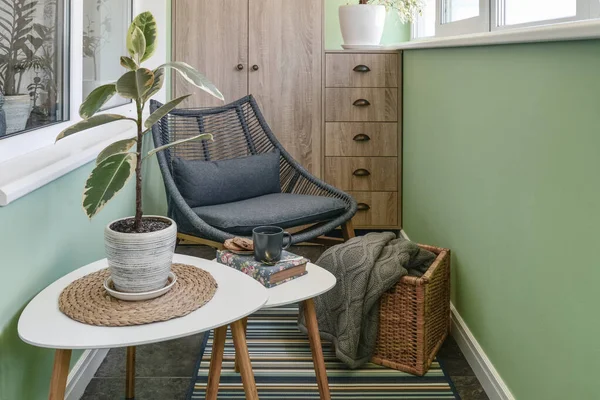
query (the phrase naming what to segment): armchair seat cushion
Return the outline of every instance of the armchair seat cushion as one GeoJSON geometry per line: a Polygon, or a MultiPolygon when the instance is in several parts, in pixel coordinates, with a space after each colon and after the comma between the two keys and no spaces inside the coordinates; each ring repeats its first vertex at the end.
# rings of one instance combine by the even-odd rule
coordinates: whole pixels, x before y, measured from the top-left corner
{"type": "Polygon", "coordinates": [[[254,227],[265,225],[273,225],[286,228],[324,221],[332,219],[344,213],[347,205],[341,199],[326,197],[284,193],[273,193],[249,199],[217,205],[206,206],[193,208],[194,212],[208,224],[229,233],[239,235],[251,235],[254,227]]]}

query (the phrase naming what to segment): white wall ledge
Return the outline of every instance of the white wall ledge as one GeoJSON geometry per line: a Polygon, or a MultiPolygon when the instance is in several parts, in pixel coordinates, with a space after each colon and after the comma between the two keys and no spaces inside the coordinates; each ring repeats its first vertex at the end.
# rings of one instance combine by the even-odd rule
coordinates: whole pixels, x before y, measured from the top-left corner
{"type": "Polygon", "coordinates": [[[583,40],[600,38],[600,20],[596,19],[592,20],[587,20],[521,28],[506,29],[490,32],[486,32],[464,35],[423,39],[390,45],[382,46],[380,50],[403,50],[422,49],[475,46],[541,42],[583,40]]]}
{"type": "Polygon", "coordinates": [[[104,148],[115,141],[136,136],[136,130],[135,125],[129,121],[119,121],[114,123],[88,130],[64,139],[52,145],[47,146],[1,163],[0,164],[0,206],[5,206],[19,198],[95,159],[104,148]]]}

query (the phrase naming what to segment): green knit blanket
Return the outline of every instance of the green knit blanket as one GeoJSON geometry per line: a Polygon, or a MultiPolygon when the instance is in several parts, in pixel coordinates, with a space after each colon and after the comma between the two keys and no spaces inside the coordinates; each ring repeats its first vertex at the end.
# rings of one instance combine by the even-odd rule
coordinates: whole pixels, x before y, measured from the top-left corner
{"type": "MultiPolygon", "coordinates": [[[[421,249],[418,245],[403,238],[398,238],[391,232],[371,233],[364,236],[354,238],[342,244],[330,248],[317,260],[316,264],[332,273],[337,278],[337,284],[332,290],[314,299],[321,338],[330,341],[335,345],[337,358],[352,368],[358,368],[370,360],[374,352],[378,326],[378,310],[379,300],[383,293],[395,285],[406,274],[421,276],[436,258],[434,253],[421,249]]],[[[306,333],[303,310],[301,306],[298,320],[299,328],[306,333]]]]}

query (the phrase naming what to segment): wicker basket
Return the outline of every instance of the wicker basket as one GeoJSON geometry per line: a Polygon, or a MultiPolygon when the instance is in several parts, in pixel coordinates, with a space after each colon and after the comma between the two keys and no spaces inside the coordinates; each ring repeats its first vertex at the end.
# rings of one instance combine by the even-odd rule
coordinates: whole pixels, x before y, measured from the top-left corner
{"type": "Polygon", "coordinates": [[[372,362],[401,371],[421,376],[427,372],[437,352],[450,331],[450,250],[428,246],[419,246],[437,254],[437,258],[425,274],[420,278],[408,276],[403,277],[397,285],[381,297],[379,309],[379,329],[375,352],[372,362]]]}

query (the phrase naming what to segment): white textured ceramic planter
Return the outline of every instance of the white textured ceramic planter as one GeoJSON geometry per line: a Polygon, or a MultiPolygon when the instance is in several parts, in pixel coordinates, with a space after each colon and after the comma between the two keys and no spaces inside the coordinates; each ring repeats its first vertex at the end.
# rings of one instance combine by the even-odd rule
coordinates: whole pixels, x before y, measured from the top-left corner
{"type": "Polygon", "coordinates": [[[6,118],[6,135],[25,130],[28,118],[29,118],[32,108],[32,103],[31,98],[28,94],[26,95],[5,96],[5,102],[3,106],[6,118]]]}
{"type": "Polygon", "coordinates": [[[144,218],[152,218],[164,220],[172,224],[168,227],[160,231],[145,233],[123,233],[112,230],[110,226],[119,220],[109,223],[105,229],[105,248],[112,279],[115,287],[119,292],[134,293],[146,292],[160,289],[166,285],[171,267],[176,243],[177,231],[177,226],[175,222],[167,217],[157,216],[144,216],[144,218]]]}
{"type": "Polygon", "coordinates": [[[386,11],[385,6],[380,5],[356,4],[354,5],[348,5],[340,6],[339,13],[340,24],[343,38],[346,45],[370,45],[375,46],[380,44],[384,28],[386,16],[386,11]]]}

